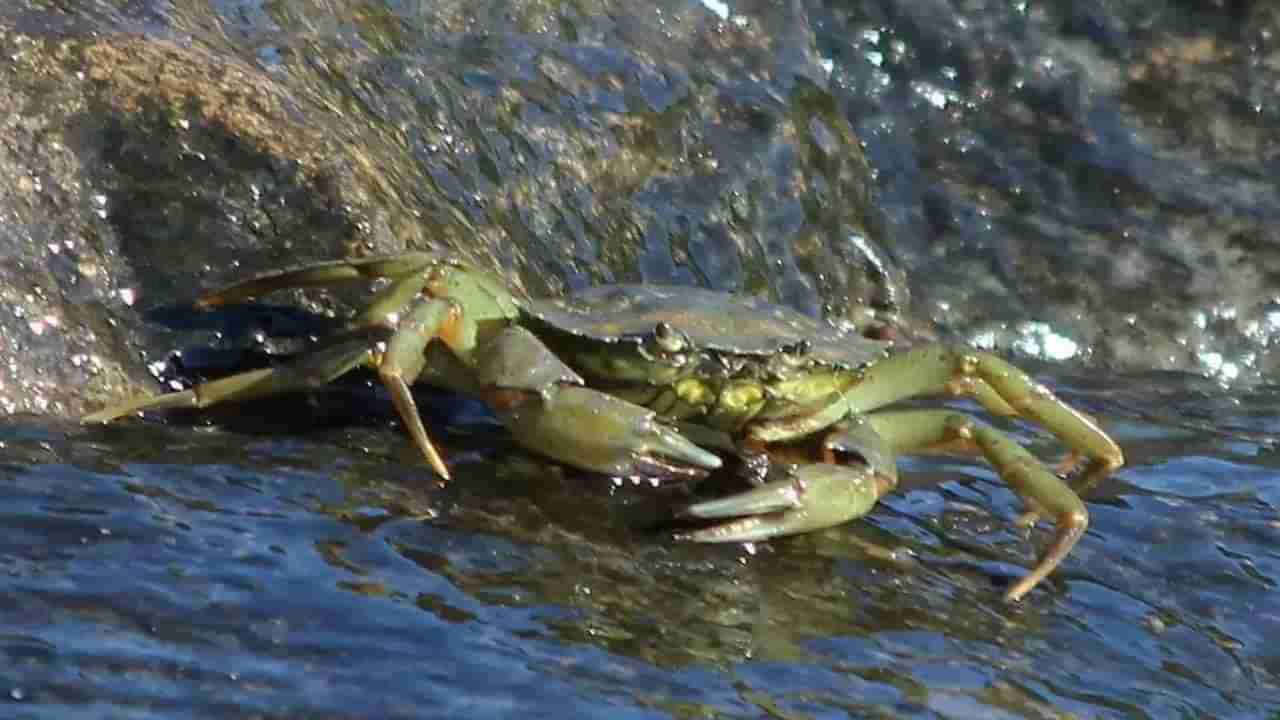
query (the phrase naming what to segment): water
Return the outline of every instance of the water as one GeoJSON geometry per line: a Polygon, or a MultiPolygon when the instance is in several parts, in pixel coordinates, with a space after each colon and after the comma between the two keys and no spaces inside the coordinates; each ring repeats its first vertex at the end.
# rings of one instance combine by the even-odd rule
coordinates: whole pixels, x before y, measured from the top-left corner
{"type": "Polygon", "coordinates": [[[1280,634],[1277,465],[1275,389],[1232,394],[1190,377],[1134,377],[1112,382],[1055,375],[1065,397],[1101,417],[1124,447],[1130,463],[1090,497],[1091,529],[1053,579],[1015,607],[1000,601],[1001,586],[1031,559],[1026,539],[1009,525],[1019,505],[985,464],[951,458],[905,459],[904,487],[866,519],[826,533],[747,549],[672,544],[635,519],[651,495],[589,476],[553,470],[504,446],[499,432],[479,426],[446,442],[458,470],[454,484],[439,487],[395,428],[371,424],[272,434],[139,422],[93,429],[36,418],[12,418],[0,426],[4,581],[0,681],[14,711],[33,717],[298,716],[539,716],[816,717],[846,712],[869,717],[1265,717],[1276,697],[1280,655],[1266,638],[1280,634]],[[1183,421],[1211,410],[1218,431],[1183,421]],[[916,562],[892,562],[867,547],[890,549],[916,562]]]}

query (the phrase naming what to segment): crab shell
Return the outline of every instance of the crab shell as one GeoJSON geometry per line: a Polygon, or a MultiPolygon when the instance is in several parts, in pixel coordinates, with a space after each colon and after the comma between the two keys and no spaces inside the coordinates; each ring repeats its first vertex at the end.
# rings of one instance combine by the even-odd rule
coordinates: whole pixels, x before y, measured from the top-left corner
{"type": "Polygon", "coordinates": [[[731,431],[754,417],[776,417],[809,411],[856,381],[857,373],[888,355],[890,343],[868,339],[852,328],[841,327],[754,297],[686,287],[620,284],[596,287],[563,299],[530,301],[525,307],[527,324],[554,353],[587,378],[591,386],[606,388],[678,420],[693,419],[731,431]],[[676,396],[665,402],[656,396],[660,388],[670,388],[676,396]]]}

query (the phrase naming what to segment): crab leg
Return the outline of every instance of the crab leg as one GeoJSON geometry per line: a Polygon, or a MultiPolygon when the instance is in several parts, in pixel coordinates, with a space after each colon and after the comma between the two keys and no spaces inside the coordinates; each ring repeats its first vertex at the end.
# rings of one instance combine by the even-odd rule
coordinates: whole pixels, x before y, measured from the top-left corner
{"type": "Polygon", "coordinates": [[[823,438],[817,456],[791,470],[786,477],[728,497],[691,504],[680,513],[684,517],[704,519],[738,518],[729,522],[678,535],[680,539],[702,542],[747,542],[829,528],[866,514],[880,498],[896,486],[897,475],[892,446],[869,417],[840,422],[823,438]]]}
{"type": "Polygon", "coordinates": [[[1008,435],[965,414],[946,410],[904,410],[871,414],[867,417],[897,453],[963,447],[980,451],[1010,487],[1033,511],[1044,514],[1053,519],[1057,529],[1053,540],[1041,556],[1034,569],[1011,587],[1005,594],[1006,600],[1017,601],[1057,567],[1084,533],[1088,525],[1088,515],[1085,505],[1078,495],[1034,456],[1008,435]]]}
{"type": "Polygon", "coordinates": [[[503,329],[476,353],[476,377],[484,390],[480,393],[520,445],[576,467],[619,477],[647,477],[655,480],[695,478],[721,466],[720,458],[696,445],[648,409],[609,394],[583,386],[583,380],[525,328],[514,326],[503,329]]]}
{"type": "Polygon", "coordinates": [[[377,278],[401,278],[420,273],[440,262],[437,256],[427,253],[408,253],[400,256],[377,257],[326,262],[257,276],[202,295],[196,302],[197,307],[210,307],[244,301],[282,289],[332,286],[346,282],[365,281],[377,278]]]}
{"type": "Polygon", "coordinates": [[[511,325],[518,321],[522,308],[500,280],[428,252],[331,262],[259,276],[207,294],[196,302],[205,307],[242,301],[281,289],[324,286],[381,278],[390,279],[339,340],[278,367],[247,372],[196,386],[184,392],[128,401],[85,417],[85,422],[104,422],[137,411],[178,407],[197,407],[316,387],[362,364],[375,367],[408,433],[434,470],[447,480],[448,469],[423,426],[410,387],[418,378],[452,390],[482,395],[522,445],[578,467],[622,476],[696,477],[722,465],[719,457],[694,444],[648,409],[590,388],[529,333],[511,325]]]}
{"type": "Polygon", "coordinates": [[[83,423],[106,423],[123,416],[143,411],[176,408],[203,408],[219,403],[245,400],[275,394],[316,388],[324,385],[355,368],[369,363],[371,359],[370,342],[367,337],[354,337],[297,358],[279,366],[248,371],[196,385],[184,391],[148,397],[135,398],[84,417],[83,423]]]}
{"type": "Polygon", "coordinates": [[[722,465],[719,457],[690,442],[646,408],[583,386],[583,380],[528,331],[510,324],[519,311],[507,292],[483,275],[440,265],[429,272],[406,275],[382,291],[366,314],[366,322],[395,318],[397,330],[376,363],[380,377],[390,393],[408,433],[439,474],[449,477],[423,426],[409,388],[420,376],[436,384],[480,395],[522,446],[580,468],[620,476],[695,477],[722,465]],[[426,353],[435,339],[441,340],[469,372],[465,376],[426,366],[426,353]],[[394,312],[420,292],[428,295],[402,315],[394,312]]]}
{"type": "Polygon", "coordinates": [[[970,395],[992,413],[1019,416],[1036,422],[1059,437],[1069,449],[1090,458],[1082,479],[1082,487],[1088,487],[1124,464],[1122,449],[1091,418],[1061,401],[1047,388],[1004,360],[985,352],[936,346],[924,346],[886,358],[866,370],[860,382],[846,393],[850,411],[856,413],[866,412],[909,397],[941,393],[970,395]]]}
{"type": "MultiPolygon", "coordinates": [[[[394,332],[382,352],[375,354],[373,363],[397,410],[405,429],[430,465],[445,480],[451,479],[446,464],[431,440],[421,418],[410,387],[427,371],[427,348],[436,340],[441,340],[464,365],[473,367],[481,340],[481,324],[496,322],[503,325],[510,320],[514,310],[496,298],[479,276],[438,265],[432,256],[425,256],[417,267],[407,260],[389,259],[348,266],[342,270],[378,268],[381,273],[401,276],[377,294],[373,302],[356,322],[368,324],[394,323],[394,332]],[[453,290],[457,295],[444,295],[453,290]]],[[[427,378],[454,391],[476,391],[476,384],[469,378],[460,378],[458,373],[427,372],[427,378]]],[[[292,280],[314,268],[291,273],[292,280]]]]}
{"type": "Polygon", "coordinates": [[[444,335],[446,342],[454,341],[464,321],[459,307],[449,300],[432,298],[419,302],[399,321],[396,331],[386,345],[386,350],[375,360],[380,379],[387,390],[406,430],[435,472],[447,481],[451,477],[442,457],[427,434],[410,388],[413,383],[422,373],[426,363],[425,349],[433,340],[444,335]]]}

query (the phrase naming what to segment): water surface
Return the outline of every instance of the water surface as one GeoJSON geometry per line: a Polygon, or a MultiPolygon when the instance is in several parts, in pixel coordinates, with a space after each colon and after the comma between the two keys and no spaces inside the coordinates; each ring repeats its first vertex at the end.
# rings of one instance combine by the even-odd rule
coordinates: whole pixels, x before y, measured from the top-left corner
{"type": "MultiPolygon", "coordinates": [[[[907,459],[902,489],[867,518],[822,534],[745,548],[679,545],[644,527],[651,493],[554,468],[506,447],[499,432],[478,423],[445,441],[458,470],[454,483],[440,487],[395,428],[372,422],[277,435],[142,421],[94,429],[30,418],[12,418],[0,426],[3,466],[3,682],[14,708],[35,717],[219,715],[500,717],[516,712],[547,716],[814,717],[845,711],[871,717],[1263,717],[1275,703],[1280,656],[1266,639],[1280,633],[1277,465],[1275,389],[1232,394],[1193,378],[1154,376],[1111,381],[1049,374],[1067,399],[1101,416],[1125,449],[1130,463],[1090,497],[1091,528],[1059,572],[1018,606],[1001,602],[1001,587],[1031,560],[1032,548],[1010,522],[1020,507],[986,465],[960,458],[907,459]],[[1184,420],[1212,409],[1216,428],[1184,420]],[[886,561],[878,546],[917,562],[886,561]]],[[[1042,451],[1053,448],[1042,434],[1024,427],[1018,433],[1042,451]]]]}

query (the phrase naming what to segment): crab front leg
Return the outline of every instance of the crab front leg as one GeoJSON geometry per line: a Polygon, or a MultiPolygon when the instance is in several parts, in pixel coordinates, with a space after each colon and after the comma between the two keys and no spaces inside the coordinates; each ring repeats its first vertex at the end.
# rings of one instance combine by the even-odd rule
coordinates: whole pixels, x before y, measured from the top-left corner
{"type": "MultiPolygon", "coordinates": [[[[830,528],[866,514],[882,496],[896,487],[897,479],[893,437],[887,437],[869,418],[848,418],[824,431],[816,450],[799,449],[801,463],[788,471],[783,479],[766,482],[755,488],[723,498],[691,504],[680,513],[684,517],[702,519],[736,518],[728,522],[677,535],[681,539],[703,542],[748,542],[830,528]]],[[[773,459],[789,459],[780,445],[765,449],[773,459]]],[[[756,434],[773,434],[765,429],[756,434]]]]}
{"type": "Polygon", "coordinates": [[[1032,508],[1055,518],[1059,530],[1033,570],[1012,586],[1005,594],[1006,600],[1018,601],[1060,564],[1087,528],[1088,514],[1080,497],[1022,446],[1004,433],[962,413],[944,410],[904,410],[851,418],[835,425],[822,441],[816,463],[797,466],[790,476],[729,497],[693,504],[684,510],[683,516],[702,519],[737,518],[729,522],[681,535],[684,539],[706,542],[735,542],[754,541],[832,527],[868,513],[878,499],[896,487],[895,455],[940,449],[973,449],[981,452],[1020,498],[1032,508]]]}
{"type": "MultiPolygon", "coordinates": [[[[718,467],[721,459],[691,443],[645,408],[582,386],[582,380],[527,330],[513,325],[503,302],[497,303],[482,279],[460,271],[437,274],[426,283],[428,292],[441,294],[415,299],[399,317],[395,333],[375,360],[379,376],[390,394],[404,426],[429,462],[445,478],[450,477],[421,420],[410,387],[418,378],[454,390],[480,395],[523,447],[581,468],[621,476],[692,477],[718,467]],[[444,343],[467,373],[445,365],[427,366],[428,348],[435,339],[444,343]]],[[[410,277],[393,284],[383,292],[389,300],[403,293],[396,285],[423,285],[410,277]]]]}
{"type": "Polygon", "coordinates": [[[643,477],[658,481],[669,479],[683,480],[703,475],[723,464],[718,456],[699,447],[650,410],[620,398],[584,386],[582,379],[528,330],[516,325],[505,328],[477,350],[475,368],[482,396],[521,446],[575,467],[620,477],[643,477]]]}

